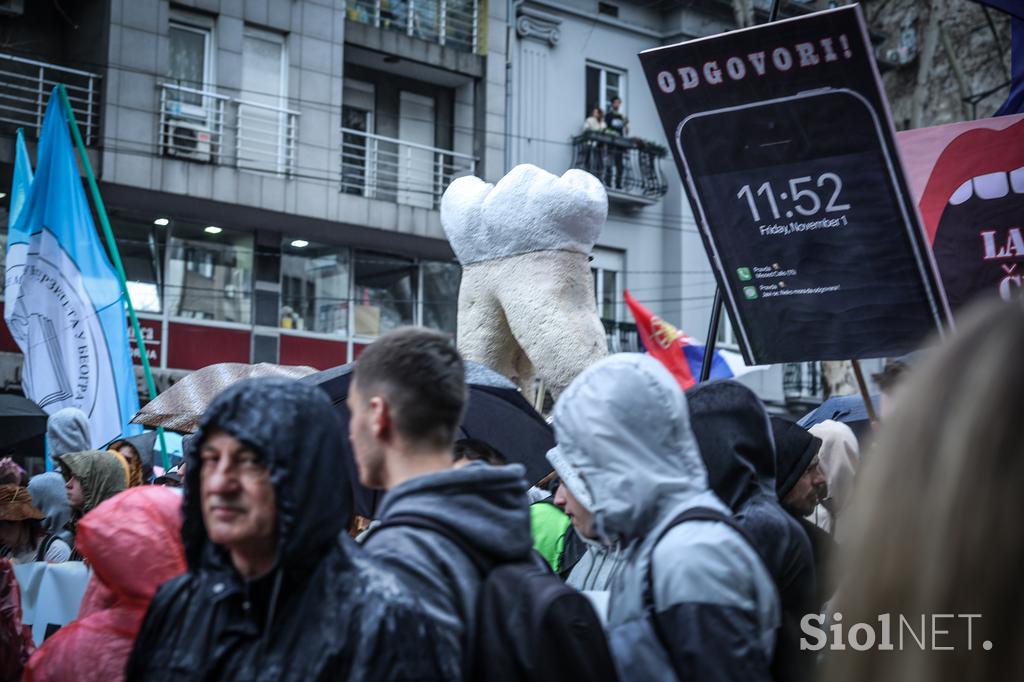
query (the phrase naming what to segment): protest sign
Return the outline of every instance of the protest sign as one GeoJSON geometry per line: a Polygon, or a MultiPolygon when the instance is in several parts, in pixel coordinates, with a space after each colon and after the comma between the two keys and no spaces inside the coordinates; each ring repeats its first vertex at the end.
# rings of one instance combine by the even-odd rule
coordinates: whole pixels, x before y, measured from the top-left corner
{"type": "Polygon", "coordinates": [[[909,184],[929,237],[951,309],[955,312],[967,302],[979,296],[1000,296],[1006,300],[1019,296],[1024,285],[1024,115],[1013,115],[900,132],[897,137],[909,184]]]}
{"type": "Polygon", "coordinates": [[[888,114],[859,6],[852,6],[647,51],[639,55],[747,364],[892,356],[908,352],[948,323],[948,310],[933,260],[904,180],[888,114]]]}
{"type": "Polygon", "coordinates": [[[31,626],[33,639],[38,646],[58,629],[77,618],[81,601],[85,593],[91,573],[82,561],[69,561],[62,563],[35,562],[13,566],[20,590],[23,614],[21,622],[31,626]]]}

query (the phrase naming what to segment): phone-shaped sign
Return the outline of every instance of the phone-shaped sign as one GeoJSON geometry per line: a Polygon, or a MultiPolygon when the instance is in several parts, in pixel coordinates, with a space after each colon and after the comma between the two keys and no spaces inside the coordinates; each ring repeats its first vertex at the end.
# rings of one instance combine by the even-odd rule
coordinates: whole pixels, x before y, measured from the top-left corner
{"type": "Polygon", "coordinates": [[[713,37],[641,55],[707,251],[747,362],[764,363],[894,356],[910,351],[948,322],[948,311],[929,248],[904,182],[888,116],[856,9],[845,9],[784,22],[727,34],[719,47],[713,37]]]}

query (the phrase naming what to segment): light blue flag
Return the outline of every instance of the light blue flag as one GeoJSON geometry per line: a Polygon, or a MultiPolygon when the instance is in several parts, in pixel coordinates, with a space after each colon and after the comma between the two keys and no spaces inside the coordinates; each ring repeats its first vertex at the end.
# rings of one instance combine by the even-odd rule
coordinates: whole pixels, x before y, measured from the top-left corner
{"type": "Polygon", "coordinates": [[[120,435],[140,433],[141,427],[127,423],[138,410],[139,402],[126,325],[126,316],[120,281],[99,240],[81,182],[67,123],[56,88],[50,97],[39,145],[36,173],[16,220],[11,223],[6,266],[5,321],[25,357],[21,382],[25,395],[50,414],[65,407],[78,407],[89,417],[93,447],[99,447],[120,435]]]}
{"type": "MultiPolygon", "coordinates": [[[[25,202],[33,179],[33,174],[22,130],[19,128],[17,132],[15,161],[11,194],[9,217],[9,226],[14,226],[21,209],[25,202]]],[[[14,235],[12,230],[8,237],[8,246],[12,241],[14,235]]]]}

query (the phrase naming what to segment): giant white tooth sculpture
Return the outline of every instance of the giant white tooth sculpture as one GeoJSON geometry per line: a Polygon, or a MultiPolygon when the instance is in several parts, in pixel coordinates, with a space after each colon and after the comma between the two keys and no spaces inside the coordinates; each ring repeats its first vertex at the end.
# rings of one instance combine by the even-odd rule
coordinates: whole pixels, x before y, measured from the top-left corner
{"type": "Polygon", "coordinates": [[[605,333],[597,313],[589,256],[607,216],[607,194],[600,180],[585,171],[572,169],[559,177],[530,164],[518,165],[495,185],[472,176],[454,180],[441,198],[441,223],[463,269],[458,306],[458,348],[465,358],[494,368],[527,390],[536,374],[556,398],[584,368],[608,354],[605,333]]]}

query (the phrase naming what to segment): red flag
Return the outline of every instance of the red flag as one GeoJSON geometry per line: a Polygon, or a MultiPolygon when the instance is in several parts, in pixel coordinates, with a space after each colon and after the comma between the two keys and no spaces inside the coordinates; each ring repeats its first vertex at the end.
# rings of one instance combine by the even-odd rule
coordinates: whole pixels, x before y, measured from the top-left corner
{"type": "Polygon", "coordinates": [[[636,322],[640,337],[648,353],[661,362],[672,373],[684,391],[697,383],[682,349],[684,335],[673,326],[655,315],[635,300],[627,290],[623,296],[636,322]]]}

